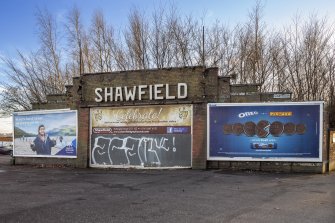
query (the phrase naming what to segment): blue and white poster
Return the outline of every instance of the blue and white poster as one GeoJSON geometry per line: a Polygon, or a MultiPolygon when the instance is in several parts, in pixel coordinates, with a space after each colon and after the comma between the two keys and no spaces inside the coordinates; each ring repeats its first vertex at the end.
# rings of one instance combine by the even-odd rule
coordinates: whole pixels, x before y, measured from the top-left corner
{"type": "Polygon", "coordinates": [[[46,157],[69,158],[77,158],[77,111],[69,110],[46,110],[44,111],[17,112],[13,114],[14,135],[14,143],[13,156],[20,157],[46,157]]]}
{"type": "Polygon", "coordinates": [[[322,138],[323,102],[302,102],[300,103],[262,103],[236,104],[232,103],[228,104],[208,104],[208,160],[234,160],[257,161],[261,160],[268,161],[303,161],[318,162],[322,161],[322,138]]]}

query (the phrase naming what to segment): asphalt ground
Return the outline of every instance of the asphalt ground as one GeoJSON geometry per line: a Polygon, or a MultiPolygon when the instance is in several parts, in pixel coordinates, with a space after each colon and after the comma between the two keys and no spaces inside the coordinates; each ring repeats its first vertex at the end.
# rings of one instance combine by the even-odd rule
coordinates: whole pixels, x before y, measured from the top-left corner
{"type": "Polygon", "coordinates": [[[29,166],[9,166],[9,157],[0,156],[0,222],[290,222],[335,222],[335,173],[325,174],[294,174],[251,172],[228,172],[217,170],[152,170],[80,169],[58,168],[41,168],[29,166]]]}

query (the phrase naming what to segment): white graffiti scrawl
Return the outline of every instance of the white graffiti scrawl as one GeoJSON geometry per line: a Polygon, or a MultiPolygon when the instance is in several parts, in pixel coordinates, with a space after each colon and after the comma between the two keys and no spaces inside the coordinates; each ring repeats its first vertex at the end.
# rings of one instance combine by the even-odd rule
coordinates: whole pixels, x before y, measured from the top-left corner
{"type": "Polygon", "coordinates": [[[178,150],[175,146],[175,137],[171,138],[173,142],[169,142],[169,138],[163,137],[109,137],[99,136],[94,138],[94,142],[91,155],[92,164],[113,165],[139,165],[143,166],[147,164],[158,166],[162,165],[161,164],[161,156],[165,153],[174,153],[178,150]],[[169,143],[170,147],[168,145],[169,143]]]}

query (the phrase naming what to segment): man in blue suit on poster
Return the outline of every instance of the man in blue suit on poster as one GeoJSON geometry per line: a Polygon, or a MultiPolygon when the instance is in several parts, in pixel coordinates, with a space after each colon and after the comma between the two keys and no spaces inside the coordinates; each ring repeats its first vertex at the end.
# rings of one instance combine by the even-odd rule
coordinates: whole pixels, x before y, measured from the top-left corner
{"type": "Polygon", "coordinates": [[[51,155],[51,147],[55,146],[56,142],[55,140],[51,140],[47,134],[45,132],[45,127],[44,125],[40,125],[38,128],[38,134],[31,145],[30,145],[32,150],[35,151],[36,151],[37,155],[51,155]]]}

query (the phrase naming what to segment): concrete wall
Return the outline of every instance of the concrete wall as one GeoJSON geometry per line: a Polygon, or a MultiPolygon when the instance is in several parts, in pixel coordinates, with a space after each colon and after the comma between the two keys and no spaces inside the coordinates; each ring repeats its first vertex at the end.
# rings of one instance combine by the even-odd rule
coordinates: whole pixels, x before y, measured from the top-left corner
{"type": "MultiPolygon", "coordinates": [[[[82,76],[73,78],[73,85],[66,87],[66,94],[62,95],[49,95],[47,98],[48,102],[41,104],[33,104],[33,110],[42,110],[68,108],[78,110],[78,138],[77,159],[41,158],[16,158],[16,164],[30,164],[81,167],[88,167],[89,157],[89,138],[90,130],[89,121],[90,108],[95,107],[114,107],[164,104],[193,104],[192,168],[199,169],[205,169],[207,164],[206,162],[207,124],[207,103],[220,101],[225,103],[230,101],[230,77],[218,77],[218,68],[212,68],[206,69],[202,67],[185,67],[181,68],[142,70],[106,73],[83,74],[82,76]],[[96,88],[134,86],[142,85],[169,84],[171,87],[170,95],[176,95],[175,89],[178,83],[186,83],[188,87],[188,97],[184,99],[166,100],[149,100],[148,96],[144,97],[140,102],[137,97],[134,101],[112,101],[99,103],[95,101],[96,96],[94,90],[96,88]]],[[[165,92],[165,88],[161,90],[165,92]]]]}
{"type": "Polygon", "coordinates": [[[291,101],[291,96],[293,95],[289,92],[269,92],[271,93],[266,92],[262,92],[261,95],[260,101],[265,102],[274,102],[272,101],[280,102],[284,102],[291,101]]]}
{"type": "Polygon", "coordinates": [[[258,102],[261,100],[260,89],[260,85],[254,84],[237,84],[235,85],[231,85],[230,88],[230,102],[235,103],[243,103],[254,102],[258,102]]]}
{"type": "MultiPolygon", "coordinates": [[[[157,104],[198,103],[213,102],[218,100],[218,87],[219,81],[217,68],[204,69],[203,67],[188,67],[186,68],[177,68],[154,70],[146,70],[130,71],[95,74],[85,74],[81,76],[78,85],[73,87],[73,93],[74,95],[76,90],[80,100],[80,107],[106,106],[129,106],[134,105],[157,104]],[[95,101],[96,95],[94,91],[97,88],[121,87],[125,86],[129,87],[141,85],[168,84],[171,86],[170,93],[172,95],[176,95],[176,87],[178,83],[186,83],[188,87],[188,96],[186,99],[178,100],[149,100],[148,95],[145,95],[139,102],[137,95],[135,101],[119,101],[101,102],[99,103],[95,101]]],[[[161,89],[165,93],[165,87],[161,89]]]]}
{"type": "Polygon", "coordinates": [[[230,88],[230,77],[219,77],[218,90],[218,102],[222,103],[226,103],[231,101],[230,88]]]}
{"type": "MultiPolygon", "coordinates": [[[[92,74],[88,74],[81,76],[79,81],[76,81],[72,90],[74,96],[76,91],[78,93],[76,97],[80,100],[79,107],[79,111],[87,108],[108,106],[112,107],[145,105],[166,104],[193,104],[193,113],[192,168],[199,169],[206,169],[206,129],[207,121],[206,117],[207,107],[207,103],[217,101],[219,97],[219,85],[221,90],[221,98],[225,99],[229,99],[229,79],[225,78],[219,79],[217,68],[204,69],[203,67],[192,67],[190,68],[177,68],[157,70],[129,71],[113,73],[92,74]],[[141,84],[145,85],[164,84],[169,84],[172,88],[171,95],[177,95],[173,88],[179,83],[186,83],[188,87],[188,96],[186,99],[164,100],[151,100],[147,97],[142,98],[142,100],[128,101],[122,101],[102,102],[98,103],[94,100],[96,96],[93,89],[98,88],[125,86],[137,86],[141,84]]],[[[89,151],[89,139],[83,136],[79,140],[81,149],[89,151]]],[[[83,132],[83,126],[80,126],[80,134],[89,133],[88,129],[83,132]]]]}
{"type": "MultiPolygon", "coordinates": [[[[264,93],[260,93],[260,85],[254,84],[248,84],[230,85],[230,77],[218,77],[218,68],[212,68],[206,69],[202,67],[186,67],[180,68],[126,71],[122,72],[84,74],[79,77],[73,78],[73,85],[66,87],[66,94],[62,95],[49,95],[47,103],[33,105],[33,109],[53,109],[68,108],[78,110],[78,159],[40,158],[16,158],[16,164],[23,164],[63,165],[77,167],[88,167],[89,157],[89,142],[90,122],[89,118],[90,108],[95,107],[113,107],[147,105],[168,104],[193,104],[192,155],[192,168],[199,169],[213,169],[246,170],[290,172],[307,172],[320,173],[325,172],[328,158],[327,147],[328,139],[325,135],[323,141],[324,146],[323,151],[324,162],[320,163],[270,162],[207,161],[207,103],[216,102],[223,102],[227,103],[232,102],[238,103],[249,102],[275,102],[290,101],[291,94],[283,92],[264,93]],[[144,97],[140,102],[137,97],[134,101],[122,101],[96,102],[94,88],[122,87],[127,86],[129,87],[141,85],[168,84],[171,86],[171,95],[176,95],[175,88],[178,83],[186,83],[188,87],[188,97],[184,99],[166,100],[149,100],[148,96],[144,97]]],[[[331,144],[329,169],[335,169],[335,153],[334,144],[331,144]]],[[[327,121],[325,120],[325,132],[327,132],[327,121]]]]}

